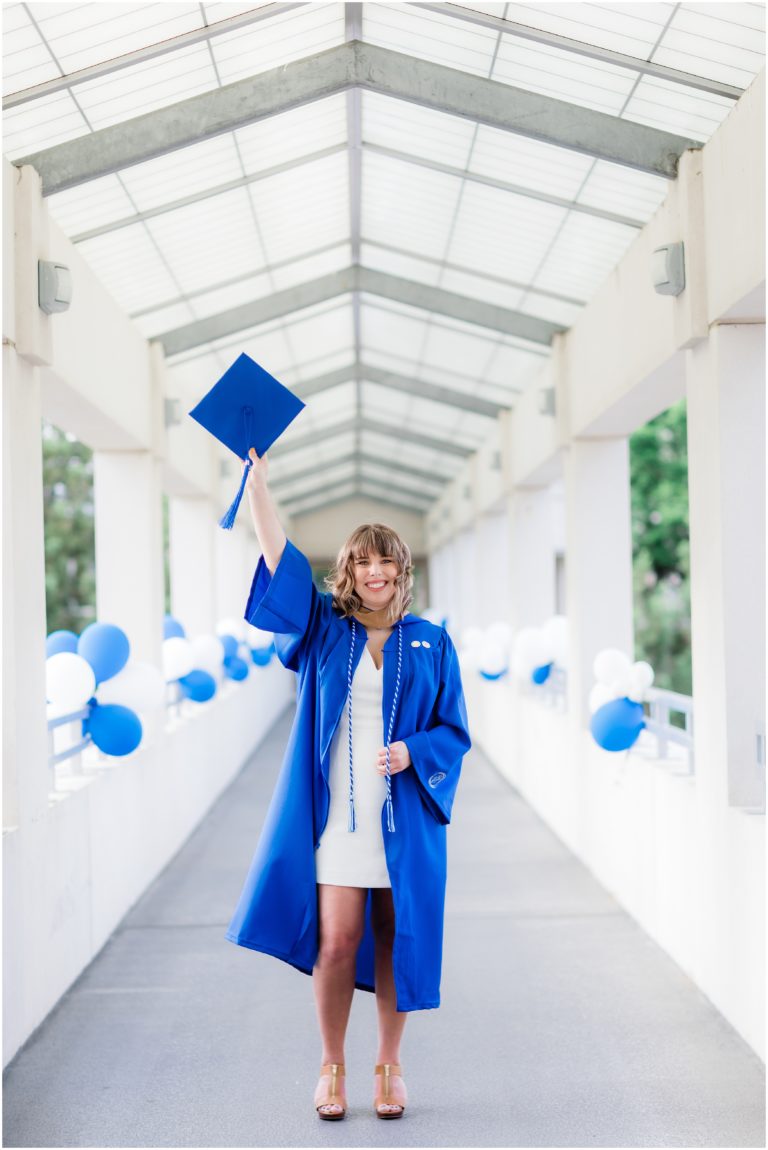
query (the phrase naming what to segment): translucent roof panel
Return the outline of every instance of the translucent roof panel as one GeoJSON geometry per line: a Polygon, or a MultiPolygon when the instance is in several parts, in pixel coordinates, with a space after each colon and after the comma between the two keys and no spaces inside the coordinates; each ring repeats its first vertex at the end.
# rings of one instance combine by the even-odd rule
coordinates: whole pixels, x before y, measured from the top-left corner
{"type": "Polygon", "coordinates": [[[563,4],[507,5],[504,20],[470,22],[454,11],[435,11],[406,4],[372,4],[364,6],[363,37],[369,42],[570,103],[643,123],[651,123],[648,103],[656,103],[658,117],[668,105],[672,119],[663,124],[666,129],[705,142],[733,105],[732,98],[698,90],[677,81],[644,77],[631,65],[648,60],[739,88],[745,88],[764,65],[764,6],[738,2],[730,4],[670,4],[660,3],[601,5],[578,3],[563,4]],[[558,46],[556,40],[516,35],[512,23],[550,31],[584,44],[585,48],[601,40],[620,56],[620,62],[598,59],[575,48],[558,46]]]}
{"type": "MultiPolygon", "coordinates": [[[[379,356],[402,363],[449,371],[452,377],[481,381],[497,345],[519,346],[522,358],[529,345],[476,325],[467,324],[363,293],[361,320],[364,361],[376,362],[379,356]]],[[[540,364],[541,358],[549,355],[549,349],[543,346],[533,351],[534,359],[540,364]]]]}
{"type": "Polygon", "coordinates": [[[374,153],[365,152],[362,161],[363,200],[362,229],[367,239],[387,241],[397,235],[399,245],[417,254],[438,257],[443,256],[450,238],[452,223],[458,206],[462,182],[457,178],[387,158],[374,153]],[[402,210],[407,202],[408,211],[402,210]]]}
{"type": "Polygon", "coordinates": [[[370,418],[382,418],[392,423],[399,422],[412,429],[423,428],[430,434],[452,437],[456,436],[458,442],[465,443],[481,442],[489,430],[490,424],[488,419],[456,407],[411,395],[369,382],[363,382],[362,389],[363,415],[370,418]]]}
{"type": "MultiPolygon", "coordinates": [[[[406,432],[424,428],[472,448],[485,441],[493,419],[423,395],[423,384],[509,407],[541,377],[551,328],[571,326],[667,196],[669,179],[382,94],[339,92],[100,177],[47,198],[53,218],[144,336],[156,340],[198,323],[197,344],[167,358],[167,388],[192,404],[244,350],[291,388],[338,370],[342,382],[314,394],[281,445],[302,445],[275,458],[277,475],[336,466],[342,489],[377,489],[387,467],[363,462],[369,454],[445,478],[458,472],[463,457],[402,439],[406,432]],[[508,335],[478,303],[506,309],[528,320],[539,341],[508,335]],[[352,262],[388,278],[379,291],[350,291],[352,262]],[[411,390],[384,385],[380,372],[397,373],[411,390]],[[348,426],[358,415],[393,434],[348,426]],[[471,324],[442,313],[450,310],[477,320],[471,324]],[[341,458],[354,453],[353,479],[341,458]]],[[[540,94],[568,105],[706,142],[764,64],[764,5],[751,3],[554,3],[433,5],[367,2],[362,7],[362,40],[479,78],[540,94]]],[[[328,0],[297,4],[63,2],[10,4],[4,7],[5,155],[13,159],[170,107],[187,116],[187,100],[343,44],[347,9],[328,0]]]]}
{"type": "MultiPolygon", "coordinates": [[[[174,49],[127,67],[121,67],[75,85],[51,98],[47,106],[40,100],[17,107],[5,113],[6,152],[11,158],[148,113],[250,75],[255,75],[333,46],[344,40],[343,4],[302,4],[254,24],[174,49]]],[[[5,93],[15,92],[71,73],[203,27],[203,12],[199,4],[74,4],[42,3],[7,6],[4,15],[5,93]]]]}
{"type": "Polygon", "coordinates": [[[434,449],[417,444],[407,443],[388,435],[366,430],[361,434],[361,448],[363,456],[370,454],[383,458],[390,458],[395,469],[398,462],[417,469],[442,475],[454,475],[459,471],[463,461],[459,456],[451,456],[450,460],[454,465],[453,470],[449,470],[449,463],[447,455],[444,451],[434,449]]]}

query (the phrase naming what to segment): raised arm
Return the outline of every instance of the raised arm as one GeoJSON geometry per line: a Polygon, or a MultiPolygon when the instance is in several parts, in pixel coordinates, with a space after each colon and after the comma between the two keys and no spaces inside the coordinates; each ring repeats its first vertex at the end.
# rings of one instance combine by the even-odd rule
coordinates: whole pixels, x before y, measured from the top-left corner
{"type": "Polygon", "coordinates": [[[271,573],[274,574],[284,550],[286,542],[286,535],[281,523],[270,491],[267,484],[267,456],[259,457],[252,447],[249,453],[252,464],[246,487],[254,527],[266,565],[271,573]]]}

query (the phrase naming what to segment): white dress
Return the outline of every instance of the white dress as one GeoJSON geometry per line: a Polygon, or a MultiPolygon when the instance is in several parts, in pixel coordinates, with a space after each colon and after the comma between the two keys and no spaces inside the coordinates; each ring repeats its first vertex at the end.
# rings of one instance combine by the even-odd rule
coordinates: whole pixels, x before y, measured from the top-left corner
{"type": "Polygon", "coordinates": [[[377,771],[377,752],[385,744],[382,709],[383,671],[375,666],[370,650],[366,646],[352,679],[354,804],[356,825],[354,832],[348,832],[349,790],[348,708],[347,702],[331,744],[329,776],[330,800],[328,819],[315,854],[316,882],[334,885],[365,887],[391,887],[384,848],[382,826],[382,813],[386,799],[386,780],[384,774],[377,771]]]}

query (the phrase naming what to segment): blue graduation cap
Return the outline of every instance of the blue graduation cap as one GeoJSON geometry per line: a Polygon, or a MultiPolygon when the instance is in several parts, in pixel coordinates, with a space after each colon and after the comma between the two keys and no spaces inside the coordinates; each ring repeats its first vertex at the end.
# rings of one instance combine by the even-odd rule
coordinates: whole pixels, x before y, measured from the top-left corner
{"type": "Polygon", "coordinates": [[[224,529],[232,529],[253,460],[249,456],[250,447],[261,457],[305,406],[304,402],[278,381],[246,354],[242,353],[196,406],[188,414],[246,463],[238,492],[230,507],[219,522],[224,529]]]}

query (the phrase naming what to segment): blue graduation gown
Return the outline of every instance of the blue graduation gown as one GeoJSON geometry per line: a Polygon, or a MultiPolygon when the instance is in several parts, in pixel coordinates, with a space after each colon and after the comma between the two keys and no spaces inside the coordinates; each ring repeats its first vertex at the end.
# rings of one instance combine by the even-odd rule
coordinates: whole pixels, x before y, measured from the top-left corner
{"type": "MultiPolygon", "coordinates": [[[[275,646],[281,662],[298,676],[296,712],[281,768],[247,878],[225,937],[232,942],[274,956],[311,975],[318,953],[318,913],[314,854],[326,823],[330,801],[329,774],[331,741],[345,707],[352,626],[332,605],[332,596],[315,588],[307,558],[288,540],[273,576],[260,557],[246,606],[245,618],[255,626],[275,633],[275,646]]],[[[386,829],[386,802],[382,806],[382,832],[395,912],[393,967],[399,1012],[439,1007],[446,867],[446,834],[463,758],[471,744],[456,649],[445,629],[410,613],[403,618],[401,679],[391,739],[406,742],[413,763],[390,777],[395,831],[386,829]]],[[[370,889],[366,901],[364,936],[357,953],[355,986],[374,992],[374,948],[370,889]]],[[[397,671],[397,628],[393,629],[383,648],[382,746],[391,711],[397,671]]],[[[357,625],[352,672],[365,652],[367,638],[364,627],[357,625]]]]}

